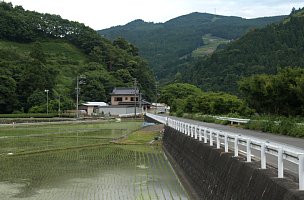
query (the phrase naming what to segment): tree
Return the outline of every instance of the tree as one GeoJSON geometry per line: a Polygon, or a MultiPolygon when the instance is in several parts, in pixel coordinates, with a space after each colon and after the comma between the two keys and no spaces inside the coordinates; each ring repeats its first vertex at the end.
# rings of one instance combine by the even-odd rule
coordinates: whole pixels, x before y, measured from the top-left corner
{"type": "Polygon", "coordinates": [[[15,92],[16,90],[16,84],[15,80],[8,76],[9,75],[3,74],[1,72],[0,79],[0,113],[11,113],[17,106],[17,97],[15,92]]]}
{"type": "Polygon", "coordinates": [[[44,91],[38,89],[36,90],[28,97],[27,104],[28,107],[38,106],[44,104],[46,104],[46,96],[44,91]]]}
{"type": "Polygon", "coordinates": [[[34,43],[33,47],[30,53],[30,57],[39,61],[44,64],[46,64],[46,56],[41,45],[41,43],[37,42],[35,43],[34,43]]]}
{"type": "Polygon", "coordinates": [[[50,92],[54,88],[57,72],[51,68],[46,67],[46,66],[39,61],[37,60],[32,60],[25,63],[25,68],[22,72],[20,79],[17,84],[17,89],[18,97],[22,107],[24,107],[24,108],[26,112],[29,107],[29,105],[27,105],[28,99],[36,90],[45,91],[43,90],[48,89],[50,92]]]}
{"type": "Polygon", "coordinates": [[[201,89],[193,85],[184,83],[174,83],[176,84],[171,84],[163,87],[160,92],[160,96],[159,101],[165,103],[169,105],[172,105],[175,99],[184,99],[191,95],[196,95],[202,93],[201,89]]]}
{"type": "Polygon", "coordinates": [[[239,83],[239,87],[242,94],[247,102],[260,113],[267,113],[279,115],[303,115],[304,113],[303,107],[304,103],[303,98],[304,94],[303,91],[304,69],[296,68],[288,68],[279,71],[276,75],[257,75],[242,79],[239,83]]]}

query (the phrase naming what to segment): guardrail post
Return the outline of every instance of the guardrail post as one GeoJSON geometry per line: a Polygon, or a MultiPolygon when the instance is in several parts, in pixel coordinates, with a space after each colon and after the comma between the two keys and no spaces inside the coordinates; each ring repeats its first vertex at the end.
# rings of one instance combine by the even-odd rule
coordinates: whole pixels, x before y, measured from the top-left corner
{"type": "Polygon", "coordinates": [[[266,147],[265,143],[262,143],[261,146],[261,169],[266,169],[266,147]]]}
{"type": "Polygon", "coordinates": [[[224,144],[225,148],[225,152],[228,152],[228,135],[226,132],[225,135],[224,144]]]}
{"type": "Polygon", "coordinates": [[[190,125],[190,130],[191,138],[193,138],[193,127],[194,126],[190,125]]]}
{"type": "Polygon", "coordinates": [[[217,149],[220,149],[220,142],[219,135],[219,131],[217,131],[216,134],[216,141],[217,149]]]}
{"type": "Polygon", "coordinates": [[[202,129],[203,128],[199,127],[199,141],[202,141],[202,129]]]}
{"type": "Polygon", "coordinates": [[[207,144],[207,138],[208,140],[207,135],[207,129],[205,127],[204,132],[204,143],[207,144]]]}
{"type": "Polygon", "coordinates": [[[247,147],[246,150],[247,148],[246,154],[247,152],[247,162],[251,162],[251,139],[247,139],[247,147]]]}
{"type": "Polygon", "coordinates": [[[304,190],[304,154],[300,154],[299,157],[299,190],[304,190]]]}
{"type": "Polygon", "coordinates": [[[195,139],[199,138],[198,137],[198,130],[197,132],[198,126],[195,126],[195,139]]]}
{"type": "Polygon", "coordinates": [[[179,122],[179,131],[182,132],[182,122],[179,122]]]}
{"type": "Polygon", "coordinates": [[[234,156],[237,157],[238,157],[238,137],[236,134],[234,144],[234,156]]]}
{"type": "Polygon", "coordinates": [[[188,136],[191,136],[191,127],[189,123],[188,126],[188,136]]]}
{"type": "Polygon", "coordinates": [[[211,130],[209,131],[210,135],[209,134],[210,137],[210,141],[209,139],[210,145],[211,146],[213,146],[213,134],[212,136],[213,131],[211,130]]]}
{"type": "Polygon", "coordinates": [[[283,149],[284,148],[280,147],[278,149],[278,178],[283,178],[284,176],[283,160],[283,149]]]}

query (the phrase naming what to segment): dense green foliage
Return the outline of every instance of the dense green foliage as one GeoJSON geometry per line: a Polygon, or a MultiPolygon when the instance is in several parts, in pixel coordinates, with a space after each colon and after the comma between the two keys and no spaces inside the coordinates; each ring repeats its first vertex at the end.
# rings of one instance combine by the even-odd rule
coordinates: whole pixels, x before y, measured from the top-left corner
{"type": "Polygon", "coordinates": [[[250,121],[249,123],[244,125],[244,128],[253,130],[257,130],[265,132],[275,133],[285,135],[296,137],[304,137],[304,129],[303,118],[289,117],[285,117],[281,116],[279,117],[271,115],[272,116],[266,115],[268,116],[263,116],[253,117],[250,121]]]}
{"type": "Polygon", "coordinates": [[[183,76],[183,81],[189,82],[198,86],[205,90],[220,91],[225,91],[237,94],[237,81],[244,77],[250,76],[256,74],[276,74],[279,69],[289,67],[304,67],[304,19],[303,10],[299,10],[292,13],[289,18],[287,18],[279,24],[273,24],[261,29],[256,29],[251,31],[247,34],[239,39],[227,45],[224,49],[220,49],[211,56],[205,59],[201,59],[191,64],[181,72],[187,76],[183,76]]]}
{"type": "Polygon", "coordinates": [[[26,11],[20,6],[13,7],[10,3],[0,2],[0,78],[1,82],[0,89],[0,113],[10,113],[17,110],[28,112],[46,112],[46,98],[45,89],[49,90],[50,107],[50,111],[58,111],[59,97],[61,101],[62,110],[75,108],[76,86],[76,77],[82,75],[85,79],[80,87],[80,101],[109,101],[109,94],[114,87],[123,86],[131,86],[133,78],[137,78],[139,87],[144,95],[144,98],[150,100],[154,98],[153,90],[155,91],[154,81],[154,76],[148,68],[146,62],[138,56],[138,50],[135,46],[120,38],[112,42],[100,36],[97,32],[81,23],[68,21],[56,15],[44,14],[30,11],[26,11]]]}
{"type": "Polygon", "coordinates": [[[188,84],[175,83],[170,85],[165,86],[161,91],[160,101],[167,103],[171,107],[169,112],[176,112],[177,115],[180,116],[184,113],[197,113],[206,114],[219,115],[233,113],[237,113],[243,115],[247,115],[252,113],[252,110],[248,108],[245,102],[237,97],[236,96],[225,93],[204,92],[200,89],[192,85],[188,84]]]}
{"type": "Polygon", "coordinates": [[[184,99],[191,95],[198,95],[202,93],[201,89],[197,88],[196,86],[184,83],[174,83],[176,84],[171,84],[166,86],[161,89],[159,101],[165,103],[169,105],[172,105],[175,100],[178,99],[184,99]]]}
{"type": "Polygon", "coordinates": [[[284,18],[281,16],[277,17],[250,19],[245,19],[238,17],[231,17],[202,13],[192,13],[187,15],[181,16],[163,23],[150,23],[140,20],[136,20],[127,24],[124,26],[119,26],[99,31],[100,34],[112,40],[118,37],[122,37],[133,43],[140,48],[140,54],[147,59],[159,79],[168,78],[170,82],[173,76],[171,75],[175,69],[175,62],[190,55],[192,51],[205,44],[202,38],[203,35],[210,34],[217,37],[232,40],[238,38],[246,32],[255,27],[261,27],[274,22],[278,22],[284,18]]]}
{"type": "Polygon", "coordinates": [[[258,75],[252,76],[248,78],[242,79],[239,83],[240,90],[244,97],[251,107],[255,108],[259,113],[266,113],[280,115],[300,115],[304,116],[304,69],[296,68],[290,68],[279,71],[278,75],[258,75]]]}

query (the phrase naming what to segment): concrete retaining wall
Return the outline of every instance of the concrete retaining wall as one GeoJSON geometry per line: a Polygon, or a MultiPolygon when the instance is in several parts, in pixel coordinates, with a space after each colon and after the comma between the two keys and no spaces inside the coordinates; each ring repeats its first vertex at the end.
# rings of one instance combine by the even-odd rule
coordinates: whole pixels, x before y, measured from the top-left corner
{"type": "Polygon", "coordinates": [[[285,178],[281,179],[276,178],[277,174],[276,170],[272,169],[263,170],[259,169],[260,163],[253,162],[251,163],[246,163],[242,157],[235,158],[232,153],[226,153],[222,150],[215,149],[215,148],[186,136],[171,128],[166,126],[165,128],[164,141],[164,146],[165,150],[174,161],[171,165],[177,165],[177,169],[182,170],[182,174],[186,176],[192,188],[196,194],[192,195],[196,199],[219,200],[229,199],[238,200],[304,200],[304,192],[298,190],[298,184],[285,178]]]}

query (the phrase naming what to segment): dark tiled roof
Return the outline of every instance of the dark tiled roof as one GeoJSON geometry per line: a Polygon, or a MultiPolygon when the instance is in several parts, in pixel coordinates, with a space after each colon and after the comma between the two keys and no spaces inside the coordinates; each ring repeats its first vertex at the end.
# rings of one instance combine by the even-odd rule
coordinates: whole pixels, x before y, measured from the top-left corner
{"type": "MultiPolygon", "coordinates": [[[[135,89],[133,88],[114,88],[111,94],[112,95],[134,95],[135,93],[135,89]]],[[[139,94],[139,90],[137,88],[136,90],[136,94],[139,94]]]]}

